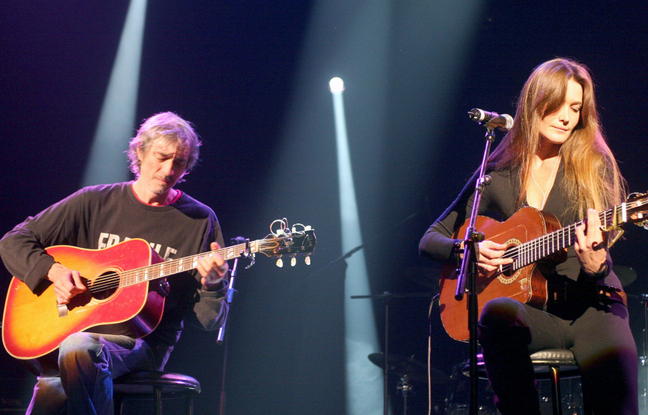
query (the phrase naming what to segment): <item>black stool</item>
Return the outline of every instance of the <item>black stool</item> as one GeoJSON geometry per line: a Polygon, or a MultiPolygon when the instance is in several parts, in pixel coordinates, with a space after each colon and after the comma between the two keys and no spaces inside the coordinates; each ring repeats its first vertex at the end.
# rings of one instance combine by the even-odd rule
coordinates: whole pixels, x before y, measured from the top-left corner
{"type": "MultiPolygon", "coordinates": [[[[551,383],[552,402],[554,415],[562,415],[560,383],[560,378],[572,378],[580,376],[579,370],[572,351],[564,349],[549,349],[537,352],[531,355],[532,365],[533,363],[537,379],[544,379],[549,378],[551,383]]],[[[591,412],[584,408],[585,415],[587,415],[591,412]]]]}
{"type": "MultiPolygon", "coordinates": [[[[531,357],[537,379],[549,379],[551,383],[552,405],[554,415],[562,415],[562,408],[561,403],[562,397],[560,389],[560,378],[572,378],[580,376],[579,370],[572,351],[564,349],[547,349],[532,354],[531,357]]],[[[477,360],[478,376],[481,378],[486,378],[486,373],[482,355],[478,353],[477,360]]],[[[591,415],[591,411],[586,407],[584,407],[584,415],[591,415]]],[[[468,374],[468,366],[466,366],[465,373],[468,374]]]]}
{"type": "Polygon", "coordinates": [[[170,373],[154,371],[142,371],[127,374],[113,380],[113,395],[115,403],[115,413],[121,415],[123,401],[130,398],[137,399],[152,399],[154,404],[156,415],[162,415],[162,399],[169,397],[185,397],[186,415],[193,415],[193,397],[201,392],[200,383],[195,379],[189,376],[175,373],[170,373]]]}

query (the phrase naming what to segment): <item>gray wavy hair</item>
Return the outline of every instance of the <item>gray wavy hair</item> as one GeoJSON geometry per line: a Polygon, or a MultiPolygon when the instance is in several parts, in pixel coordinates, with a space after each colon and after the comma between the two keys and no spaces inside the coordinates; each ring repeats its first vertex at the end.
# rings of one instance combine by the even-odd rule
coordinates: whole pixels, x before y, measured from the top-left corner
{"type": "Polygon", "coordinates": [[[162,140],[168,143],[174,143],[185,146],[189,149],[189,157],[186,170],[185,175],[189,173],[196,164],[199,157],[199,149],[202,144],[191,123],[185,120],[173,112],[163,112],[154,115],[143,121],[135,137],[130,140],[129,147],[127,153],[130,163],[130,169],[136,177],[139,177],[140,171],[140,161],[137,154],[139,148],[143,154],[147,153],[153,143],[158,140],[162,140]]]}

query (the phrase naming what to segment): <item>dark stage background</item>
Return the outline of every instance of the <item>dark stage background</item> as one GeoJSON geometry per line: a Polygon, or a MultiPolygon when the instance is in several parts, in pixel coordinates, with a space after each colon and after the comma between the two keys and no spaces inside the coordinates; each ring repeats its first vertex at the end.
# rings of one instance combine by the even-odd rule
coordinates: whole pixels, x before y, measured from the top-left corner
{"type": "MultiPolygon", "coordinates": [[[[515,98],[534,66],[556,56],[569,56],[587,64],[594,74],[603,126],[632,191],[647,191],[648,38],[646,2],[423,1],[257,1],[151,0],[148,5],[137,112],[133,126],[158,111],[173,110],[194,123],[203,140],[201,164],[179,188],[211,206],[219,217],[227,239],[240,235],[256,240],[266,235],[271,221],[283,217],[315,227],[319,243],[310,266],[275,268],[273,259],[258,258],[255,267],[240,272],[229,328],[226,384],[227,414],[344,414],[346,406],[344,356],[344,285],[334,127],[329,78],[342,76],[351,156],[371,292],[345,295],[435,292],[438,267],[417,257],[418,238],[454,198],[481,159],[484,131],[465,116],[472,107],[513,114],[515,98]]],[[[129,2],[88,0],[15,2],[4,0],[0,2],[0,121],[4,159],[0,233],[80,188],[129,2]]],[[[196,376],[204,387],[196,405],[199,414],[218,414],[224,347],[215,345],[215,335],[188,327],[167,368],[196,376]]],[[[426,362],[428,298],[396,299],[390,306],[390,352],[426,362]]],[[[630,294],[648,293],[647,233],[633,225],[612,251],[617,264],[633,268],[639,277],[626,288],[630,294]]],[[[0,353],[2,406],[8,407],[29,396],[33,380],[3,349],[0,353]]],[[[467,346],[448,339],[434,312],[431,321],[433,367],[448,374],[467,357],[467,346]]],[[[642,351],[643,305],[631,299],[632,322],[638,344],[642,351]]],[[[416,384],[409,414],[425,414],[425,385],[416,384]]],[[[377,300],[373,305],[381,343],[384,338],[384,305],[377,300]]],[[[396,415],[403,411],[394,378],[388,385],[396,415]]],[[[442,406],[448,387],[435,386],[432,400],[442,406]]],[[[11,275],[1,268],[2,299],[11,275]]]]}

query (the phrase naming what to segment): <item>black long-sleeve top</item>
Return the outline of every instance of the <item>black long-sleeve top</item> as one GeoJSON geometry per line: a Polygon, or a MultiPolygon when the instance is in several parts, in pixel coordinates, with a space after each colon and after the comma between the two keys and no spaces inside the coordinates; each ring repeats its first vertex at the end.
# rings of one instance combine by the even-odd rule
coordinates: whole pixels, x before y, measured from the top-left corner
{"type": "MultiPolygon", "coordinates": [[[[453,246],[461,239],[454,239],[453,235],[470,216],[475,195],[476,174],[467,184],[456,199],[446,210],[430,227],[423,236],[419,245],[419,251],[422,256],[441,261],[455,260],[453,246]]],[[[506,170],[498,171],[490,170],[487,174],[491,177],[492,181],[483,192],[478,214],[488,216],[501,221],[505,221],[517,211],[517,202],[520,191],[517,179],[518,170],[506,170]]],[[[558,218],[562,226],[570,225],[583,218],[577,218],[574,212],[568,208],[567,199],[563,193],[561,184],[564,177],[564,171],[562,161],[554,184],[547,198],[543,211],[551,213],[558,218]]],[[[573,246],[568,249],[566,261],[556,265],[555,274],[564,276],[572,280],[581,280],[588,277],[581,269],[573,246]]],[[[608,271],[598,283],[621,289],[621,283],[612,270],[612,263],[608,254],[608,271]]],[[[462,234],[457,237],[462,238],[462,234]]]]}

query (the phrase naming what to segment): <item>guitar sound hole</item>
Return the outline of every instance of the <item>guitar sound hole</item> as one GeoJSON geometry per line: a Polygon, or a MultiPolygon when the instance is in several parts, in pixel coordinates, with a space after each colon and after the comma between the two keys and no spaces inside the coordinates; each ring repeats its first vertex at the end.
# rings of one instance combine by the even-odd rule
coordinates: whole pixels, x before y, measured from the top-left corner
{"type": "MultiPolygon", "coordinates": [[[[504,257],[510,258],[511,257],[515,259],[517,254],[515,251],[519,245],[519,241],[515,240],[516,239],[512,239],[505,242],[508,246],[505,252],[504,257]]],[[[502,275],[505,277],[510,277],[514,275],[516,271],[514,267],[514,263],[502,266],[502,275]]]]}
{"type": "Polygon", "coordinates": [[[116,291],[119,285],[119,277],[117,273],[110,271],[112,272],[107,272],[101,275],[93,281],[89,288],[92,291],[93,297],[99,300],[104,300],[108,298],[113,295],[116,291]]]}
{"type": "Polygon", "coordinates": [[[506,277],[511,277],[515,272],[512,266],[513,265],[506,265],[502,267],[502,275],[504,275],[506,277]]]}

